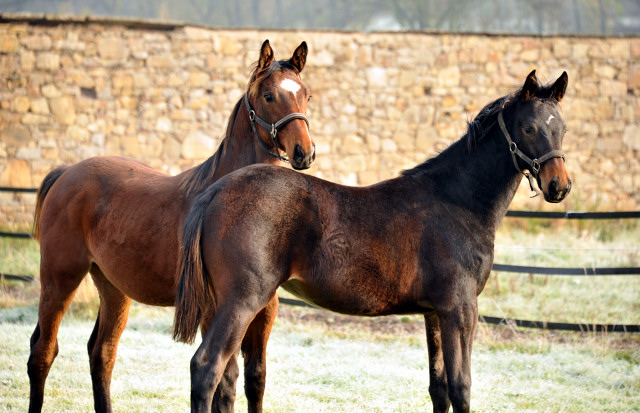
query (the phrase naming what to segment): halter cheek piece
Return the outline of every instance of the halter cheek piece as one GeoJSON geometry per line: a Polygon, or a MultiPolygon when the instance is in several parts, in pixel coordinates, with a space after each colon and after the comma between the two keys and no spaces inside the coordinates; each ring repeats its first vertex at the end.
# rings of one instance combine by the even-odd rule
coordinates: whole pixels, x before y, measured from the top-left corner
{"type": "Polygon", "coordinates": [[[498,123],[509,145],[509,148],[514,165],[517,171],[518,171],[527,177],[531,190],[535,193],[530,197],[532,198],[540,195],[540,190],[536,188],[533,183],[534,177],[537,179],[542,163],[552,158],[561,158],[565,161],[565,156],[563,152],[559,150],[552,150],[539,158],[531,159],[520,150],[515,142],[511,138],[504,123],[503,112],[501,109],[498,115],[498,123]],[[519,167],[516,156],[523,160],[529,166],[530,174],[519,167]]]}
{"type": "Polygon", "coordinates": [[[247,92],[244,96],[244,102],[249,114],[250,121],[254,135],[261,148],[270,156],[285,162],[290,162],[288,156],[280,154],[279,146],[280,147],[277,137],[278,130],[285,126],[289,121],[296,119],[303,119],[309,128],[309,122],[307,118],[303,113],[297,112],[291,113],[285,116],[276,122],[271,124],[260,118],[252,108],[249,101],[248,94],[247,92]],[[271,140],[272,138],[273,148],[271,148],[259,137],[256,126],[256,123],[270,132],[271,140]],[[275,148],[276,153],[270,151],[275,148]]]}

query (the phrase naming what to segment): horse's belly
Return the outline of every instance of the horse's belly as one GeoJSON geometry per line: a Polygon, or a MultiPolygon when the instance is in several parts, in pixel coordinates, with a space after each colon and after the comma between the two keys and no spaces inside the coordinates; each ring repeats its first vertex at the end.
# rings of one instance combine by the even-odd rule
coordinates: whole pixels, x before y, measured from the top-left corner
{"type": "MultiPolygon", "coordinates": [[[[106,280],[122,293],[128,297],[138,302],[149,305],[160,306],[171,306],[175,305],[176,285],[172,275],[166,274],[161,274],[149,268],[143,269],[123,269],[111,268],[106,264],[100,265],[96,263],[101,272],[106,280]]],[[[99,289],[99,282],[96,283],[99,289]]]]}
{"type": "Polygon", "coordinates": [[[132,289],[127,295],[136,301],[144,304],[156,306],[174,306],[175,304],[176,289],[172,285],[164,285],[160,289],[158,283],[156,283],[153,289],[147,289],[143,291],[139,289],[132,289]]]}
{"type": "Polygon", "coordinates": [[[382,296],[346,287],[341,289],[330,289],[325,286],[313,285],[298,279],[293,278],[281,285],[283,289],[301,299],[315,306],[343,314],[362,316],[377,316],[395,314],[401,314],[422,313],[430,307],[400,297],[400,299],[390,300],[388,296],[382,296]]]}
{"type": "Polygon", "coordinates": [[[136,229],[125,231],[103,231],[106,235],[100,239],[93,238],[89,243],[91,260],[109,282],[120,291],[134,300],[148,305],[167,306],[174,305],[176,293],[176,267],[178,247],[172,242],[173,237],[156,235],[149,229],[136,229]]]}

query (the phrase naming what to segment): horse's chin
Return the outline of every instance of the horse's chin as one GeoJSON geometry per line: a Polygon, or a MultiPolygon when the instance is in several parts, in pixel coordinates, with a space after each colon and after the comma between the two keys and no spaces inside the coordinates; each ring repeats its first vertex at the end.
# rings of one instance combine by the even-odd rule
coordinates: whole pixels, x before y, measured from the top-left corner
{"type": "Polygon", "coordinates": [[[559,203],[565,198],[559,199],[550,197],[546,192],[543,192],[544,198],[548,203],[559,203]]]}
{"type": "Polygon", "coordinates": [[[311,165],[310,164],[306,164],[300,165],[291,164],[292,168],[296,170],[304,170],[309,169],[311,165]]]}

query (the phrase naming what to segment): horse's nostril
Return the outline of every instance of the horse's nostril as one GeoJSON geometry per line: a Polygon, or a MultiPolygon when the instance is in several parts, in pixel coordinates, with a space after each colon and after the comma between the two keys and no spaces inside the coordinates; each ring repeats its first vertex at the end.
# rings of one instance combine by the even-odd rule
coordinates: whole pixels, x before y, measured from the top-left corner
{"type": "Polygon", "coordinates": [[[548,197],[544,197],[550,202],[558,202],[564,199],[571,190],[571,182],[569,179],[564,185],[559,179],[555,178],[549,182],[548,189],[548,197]]]}
{"type": "Polygon", "coordinates": [[[294,152],[293,156],[295,161],[299,163],[303,161],[304,159],[304,152],[301,146],[297,144],[296,143],[294,150],[294,152]]]}

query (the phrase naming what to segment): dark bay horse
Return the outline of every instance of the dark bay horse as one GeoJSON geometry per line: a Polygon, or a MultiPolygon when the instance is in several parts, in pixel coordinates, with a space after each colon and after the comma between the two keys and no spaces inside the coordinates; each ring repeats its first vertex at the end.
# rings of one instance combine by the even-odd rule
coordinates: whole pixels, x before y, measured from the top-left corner
{"type": "Polygon", "coordinates": [[[483,289],[492,267],[495,233],[527,169],[550,202],[561,202],[572,186],[560,151],[566,127],[558,108],[569,81],[565,72],[552,85],[540,86],[534,72],[530,73],[521,89],[486,106],[470,124],[466,135],[435,157],[393,179],[367,187],[347,187],[281,168],[257,164],[228,175],[198,196],[184,222],[174,329],[174,339],[193,342],[201,317],[214,308],[216,312],[208,332],[191,361],[191,411],[207,411],[228,360],[234,353],[255,316],[273,299],[279,286],[319,307],[346,314],[365,316],[418,313],[425,317],[429,355],[430,392],[435,412],[446,412],[452,404],[454,412],[469,412],[471,378],[470,361],[472,343],[478,319],[477,296],[483,289]]]}
{"type": "MultiPolygon", "coordinates": [[[[58,167],[46,176],[38,192],[35,219],[35,234],[40,243],[41,253],[40,283],[41,287],[37,326],[31,338],[31,352],[28,362],[30,385],[30,412],[41,412],[46,377],[58,351],[57,334],[61,320],[83,278],[90,273],[99,292],[100,306],[95,326],[88,343],[88,349],[96,412],[111,411],[110,384],[118,342],[126,325],[131,300],[158,306],[174,305],[177,285],[176,270],[182,222],[195,196],[227,173],[254,163],[278,164],[285,159],[296,169],[307,169],[315,157],[315,146],[311,139],[305,114],[310,94],[299,76],[306,62],[307,46],[304,41],[288,60],[275,61],[269,42],[265,41],[261,48],[259,59],[251,74],[246,94],[237,102],[228,121],[226,133],[217,151],[202,164],[174,177],[164,175],[137,161],[119,157],[94,157],[71,166],[58,167]]],[[[247,329],[245,364],[246,393],[249,400],[261,399],[259,383],[265,381],[256,376],[263,375],[264,340],[252,331],[264,332],[264,323],[270,326],[277,310],[276,298],[253,320],[256,327],[247,329]]],[[[215,401],[216,411],[233,411],[238,366],[235,358],[230,361],[227,373],[215,401]]]]}

